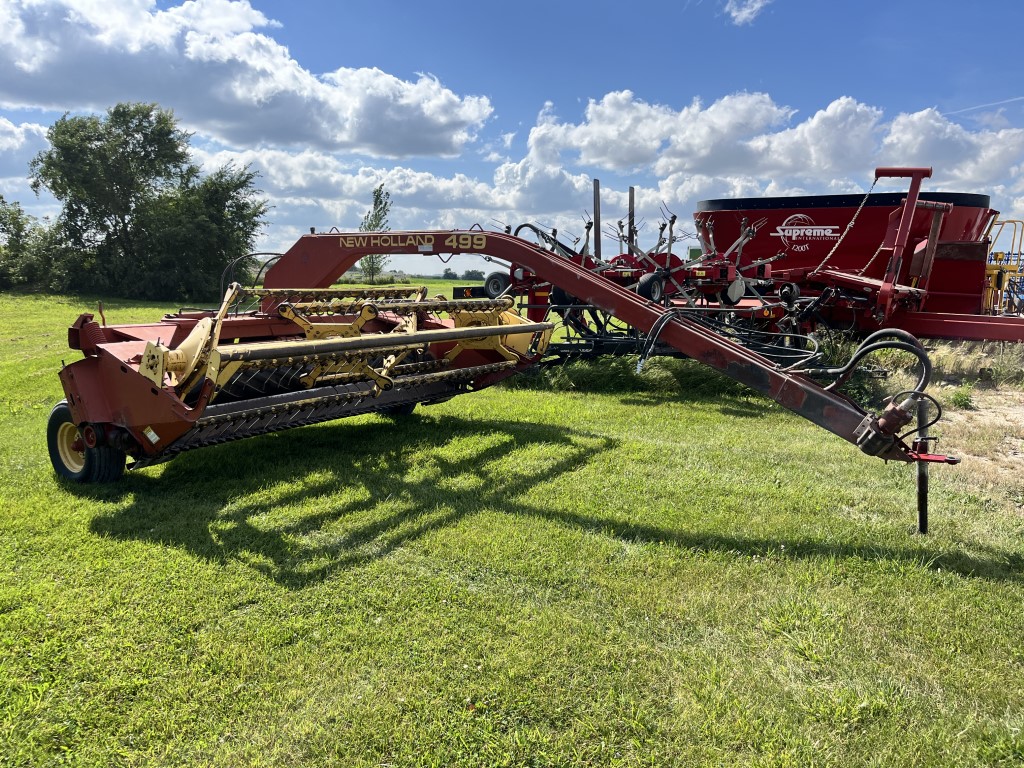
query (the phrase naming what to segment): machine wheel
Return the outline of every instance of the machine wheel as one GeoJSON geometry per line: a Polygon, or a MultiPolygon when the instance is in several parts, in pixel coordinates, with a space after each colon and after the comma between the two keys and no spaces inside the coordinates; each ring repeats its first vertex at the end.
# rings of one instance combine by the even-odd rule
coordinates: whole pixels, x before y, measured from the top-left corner
{"type": "Polygon", "coordinates": [[[638,295],[659,304],[663,303],[665,296],[665,281],[662,276],[654,272],[642,276],[638,282],[636,291],[638,295]]]}
{"type": "Polygon", "coordinates": [[[726,289],[721,291],[718,295],[720,303],[725,306],[734,306],[738,304],[745,294],[746,289],[740,278],[729,285],[726,289]]]}
{"type": "Polygon", "coordinates": [[[563,306],[567,309],[558,310],[562,312],[567,311],[573,306],[577,305],[579,301],[561,287],[552,285],[549,295],[549,303],[554,306],[563,306]]]}
{"type": "Polygon", "coordinates": [[[488,275],[485,280],[484,286],[488,297],[492,299],[496,298],[505,292],[511,282],[509,275],[499,272],[495,272],[488,275]]]}
{"type": "Polygon", "coordinates": [[[378,412],[382,415],[392,417],[402,417],[411,415],[414,411],[417,405],[416,401],[409,403],[405,403],[384,408],[378,412]]]}
{"type": "Polygon", "coordinates": [[[50,460],[58,476],[74,482],[115,482],[124,474],[126,453],[110,446],[100,445],[91,448],[86,445],[79,429],[74,423],[66,400],[62,400],[54,406],[50,414],[47,427],[47,441],[50,460]]]}

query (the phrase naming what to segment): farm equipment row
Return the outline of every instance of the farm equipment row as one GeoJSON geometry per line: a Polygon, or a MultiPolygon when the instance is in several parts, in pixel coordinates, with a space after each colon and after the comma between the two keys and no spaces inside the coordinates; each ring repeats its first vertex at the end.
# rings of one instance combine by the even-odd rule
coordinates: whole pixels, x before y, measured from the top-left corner
{"type": "MultiPolygon", "coordinates": [[[[427,299],[425,289],[349,291],[329,288],[343,273],[369,254],[413,255],[486,254],[529,271],[540,285],[556,286],[580,305],[605,314],[654,345],[659,343],[743,383],[876,457],[908,463],[955,462],[930,452],[928,438],[908,425],[933,399],[925,392],[931,372],[927,356],[915,338],[899,330],[885,330],[868,337],[846,366],[825,366],[813,348],[787,344],[786,333],[777,340],[706,311],[709,305],[665,306],[665,297],[648,297],[574,260],[511,234],[467,230],[306,235],[266,272],[262,288],[230,287],[217,310],[178,312],[150,325],[108,325],[85,313],[71,326],[68,342],[85,356],[59,373],[67,398],[52,411],[48,431],[50,455],[57,473],[71,480],[94,482],[117,480],[129,456],[133,468],[154,464],[191,449],[360,413],[399,413],[489,386],[544,359],[554,323],[515,312],[512,297],[427,299]],[[881,414],[870,413],[837,390],[869,353],[884,348],[901,349],[919,359],[921,374],[915,387],[894,397],[881,414]]],[[[677,280],[704,279],[679,270],[677,280]]]]}
{"type": "MultiPolygon", "coordinates": [[[[859,338],[879,330],[896,327],[922,338],[1010,341],[1024,341],[1024,276],[1020,262],[1024,222],[997,222],[986,195],[921,192],[922,180],[932,175],[929,168],[878,168],[875,178],[909,177],[907,194],[838,195],[703,201],[694,216],[697,232],[691,236],[698,244],[685,259],[672,252],[674,216],[660,226],[656,245],[647,252],[637,247],[632,211],[628,228],[619,222],[621,253],[605,261],[589,251],[589,235],[578,253],[550,233],[530,226],[530,234],[548,250],[664,306],[775,336],[775,344],[789,344],[825,328],[859,338]],[[1005,228],[1010,249],[997,251],[991,248],[1005,228]],[[730,246],[720,251],[715,239],[730,246]]],[[[529,317],[542,320],[552,310],[565,324],[564,337],[552,345],[553,358],[639,352],[648,343],[643,334],[609,320],[601,311],[513,262],[506,273],[488,275],[485,296],[503,291],[521,296],[529,317]]]]}
{"type": "Polygon", "coordinates": [[[668,215],[651,250],[640,249],[631,212],[628,225],[619,224],[620,253],[604,261],[590,226],[579,250],[534,224],[499,233],[479,230],[312,234],[302,237],[268,269],[261,288],[230,287],[217,309],[182,311],[147,325],[110,325],[83,314],[69,330],[69,344],[84,356],[60,371],[67,399],[54,408],[47,431],[54,469],[65,478],[84,482],[116,480],[126,467],[145,467],[194,448],[362,413],[397,414],[483,388],[534,365],[581,356],[608,354],[671,354],[689,357],[764,394],[871,455],[919,465],[921,508],[926,508],[926,464],[957,460],[931,453],[927,427],[937,419],[938,405],[927,393],[931,365],[917,337],[1024,340],[1024,321],[1012,310],[1020,306],[1020,248],[1024,227],[1012,223],[1010,249],[989,254],[995,216],[985,196],[920,192],[931,169],[880,169],[875,177],[909,177],[908,193],[704,201],[695,215],[697,246],[680,255],[672,247],[682,239],[674,216],[668,215]],[[458,289],[454,298],[428,298],[426,288],[343,290],[331,288],[342,274],[371,254],[435,256],[474,254],[507,266],[507,272],[490,274],[484,286],[458,289]],[[839,390],[869,355],[881,349],[898,349],[918,359],[920,375],[912,389],[896,394],[881,413],[869,413],[839,390]],[[814,334],[824,326],[864,339],[846,365],[824,363],[814,334]]]}

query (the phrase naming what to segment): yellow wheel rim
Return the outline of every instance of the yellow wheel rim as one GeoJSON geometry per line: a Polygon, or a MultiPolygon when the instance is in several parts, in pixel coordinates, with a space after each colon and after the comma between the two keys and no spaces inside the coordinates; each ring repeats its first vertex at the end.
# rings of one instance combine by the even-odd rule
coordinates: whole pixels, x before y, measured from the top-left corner
{"type": "Polygon", "coordinates": [[[79,473],[85,468],[85,457],[84,448],[79,430],[74,424],[67,422],[60,425],[57,433],[56,440],[59,456],[65,467],[72,473],[79,473]]]}

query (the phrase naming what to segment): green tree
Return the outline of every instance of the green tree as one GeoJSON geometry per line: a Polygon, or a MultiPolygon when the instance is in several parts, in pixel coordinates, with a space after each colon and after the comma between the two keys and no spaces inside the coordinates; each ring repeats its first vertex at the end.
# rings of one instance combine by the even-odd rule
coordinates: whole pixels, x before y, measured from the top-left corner
{"type": "Polygon", "coordinates": [[[31,282],[34,275],[28,254],[31,234],[35,225],[32,219],[26,214],[18,203],[8,203],[0,194],[0,288],[8,288],[31,282]]]}
{"type": "MultiPolygon", "coordinates": [[[[358,230],[366,232],[385,231],[389,229],[388,220],[391,204],[390,194],[384,189],[383,182],[373,190],[371,208],[364,216],[358,230]]],[[[389,256],[384,254],[372,254],[366,256],[359,261],[359,267],[365,279],[372,285],[391,261],[389,256]]]]}
{"type": "Polygon", "coordinates": [[[39,153],[29,166],[33,187],[37,192],[45,186],[62,204],[62,211],[54,226],[64,248],[55,252],[56,261],[50,267],[56,281],[63,270],[79,289],[112,292],[123,296],[162,299],[207,299],[218,295],[220,275],[229,264],[245,257],[260,230],[267,206],[254,185],[256,174],[247,168],[222,167],[204,178],[190,157],[188,133],[179,129],[173,114],[154,104],[117,104],[104,116],[62,117],[47,132],[50,148],[39,153]]]}
{"type": "Polygon", "coordinates": [[[485,276],[484,272],[480,270],[467,270],[462,274],[462,279],[468,282],[476,281],[481,282],[484,280],[485,276]]]}
{"type": "Polygon", "coordinates": [[[260,227],[266,204],[254,188],[255,172],[229,164],[202,178],[191,178],[177,188],[148,199],[138,212],[139,245],[146,254],[150,267],[148,281],[138,286],[137,296],[154,299],[173,297],[191,300],[218,297],[223,289],[222,278],[226,270],[237,282],[248,283],[257,266],[255,258],[247,256],[260,227]]]}
{"type": "Polygon", "coordinates": [[[66,291],[73,286],[73,275],[79,272],[73,266],[83,259],[81,252],[69,249],[57,235],[56,228],[25,214],[18,202],[9,203],[0,195],[0,288],[17,288],[26,289],[39,288],[57,291],[66,291]]]}

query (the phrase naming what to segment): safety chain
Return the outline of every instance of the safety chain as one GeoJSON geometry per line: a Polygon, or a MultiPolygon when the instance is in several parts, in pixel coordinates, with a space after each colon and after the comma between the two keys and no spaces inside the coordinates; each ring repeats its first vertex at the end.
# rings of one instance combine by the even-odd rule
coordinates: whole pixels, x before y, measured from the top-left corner
{"type": "Polygon", "coordinates": [[[865,266],[858,270],[856,274],[860,275],[864,275],[882,250],[884,245],[884,239],[879,245],[874,254],[865,265],[865,266]]]}
{"type": "Polygon", "coordinates": [[[878,182],[877,176],[862,200],[857,210],[844,231],[821,263],[810,273],[813,274],[821,270],[825,265],[829,261],[854,225],[875,186],[878,182]]]}

